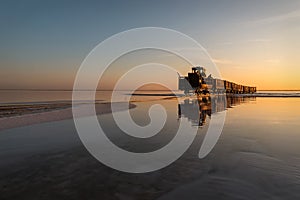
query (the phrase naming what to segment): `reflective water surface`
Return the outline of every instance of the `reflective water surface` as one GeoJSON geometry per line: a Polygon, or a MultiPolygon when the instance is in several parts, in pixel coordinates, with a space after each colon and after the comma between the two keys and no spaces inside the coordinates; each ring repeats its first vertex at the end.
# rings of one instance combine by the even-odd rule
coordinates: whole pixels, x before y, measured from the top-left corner
{"type": "Polygon", "coordinates": [[[140,101],[136,102],[137,107],[129,111],[136,124],[145,125],[149,123],[148,108],[157,103],[165,106],[168,116],[165,126],[160,133],[148,139],[137,139],[124,135],[113,123],[111,113],[99,116],[100,123],[104,125],[109,137],[114,143],[127,150],[135,152],[148,152],[162,147],[171,140],[176,132],[180,117],[188,119],[190,123],[198,128],[198,133],[192,145],[182,157],[172,164],[165,168],[155,172],[143,174],[129,174],[117,171],[105,166],[92,157],[85,149],[79,140],[72,120],[46,123],[2,131],[0,133],[0,181],[1,199],[111,199],[248,199],[300,199],[300,193],[300,98],[238,98],[222,97],[207,99],[201,99],[189,97],[181,97],[178,101],[174,98],[144,102],[140,101]],[[198,159],[198,153],[204,137],[212,115],[216,115],[223,110],[227,110],[225,125],[222,133],[216,145],[208,156],[203,159],[198,159]],[[181,112],[184,106],[188,109],[192,109],[195,104],[200,106],[199,116],[195,118],[190,118],[187,112],[181,112]],[[226,105],[222,104],[222,98],[226,98],[226,105]]]}

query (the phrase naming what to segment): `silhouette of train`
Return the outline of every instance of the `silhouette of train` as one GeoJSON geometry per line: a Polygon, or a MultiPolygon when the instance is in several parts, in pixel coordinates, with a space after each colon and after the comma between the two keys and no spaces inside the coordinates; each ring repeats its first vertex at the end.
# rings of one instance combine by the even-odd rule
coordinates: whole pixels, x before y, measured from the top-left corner
{"type": "Polygon", "coordinates": [[[187,94],[191,92],[191,91],[196,93],[197,94],[204,94],[213,93],[220,94],[225,93],[240,94],[246,94],[255,93],[256,91],[256,87],[246,86],[238,84],[225,80],[224,80],[213,78],[210,74],[207,78],[205,68],[201,67],[193,67],[191,73],[188,73],[188,76],[180,76],[179,74],[178,84],[178,88],[179,90],[183,90],[185,94],[187,94]]]}

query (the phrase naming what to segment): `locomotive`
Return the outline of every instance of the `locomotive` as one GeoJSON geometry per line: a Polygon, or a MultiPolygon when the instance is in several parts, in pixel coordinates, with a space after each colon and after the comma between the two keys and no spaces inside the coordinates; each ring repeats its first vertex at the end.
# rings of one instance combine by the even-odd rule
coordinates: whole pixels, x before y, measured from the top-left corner
{"type": "Polygon", "coordinates": [[[178,88],[179,90],[183,90],[185,94],[187,94],[191,92],[193,92],[197,94],[209,94],[207,93],[222,94],[228,93],[235,94],[248,94],[255,93],[256,91],[256,87],[246,86],[238,84],[225,80],[214,78],[210,75],[206,77],[206,69],[203,67],[192,67],[192,72],[188,73],[188,76],[180,76],[179,74],[178,83],[178,88]]]}

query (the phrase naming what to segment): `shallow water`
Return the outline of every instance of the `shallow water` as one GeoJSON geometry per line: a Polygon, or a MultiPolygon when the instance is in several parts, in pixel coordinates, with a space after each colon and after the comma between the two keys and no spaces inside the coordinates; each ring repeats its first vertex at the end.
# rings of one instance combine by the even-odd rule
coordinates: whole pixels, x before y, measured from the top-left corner
{"type": "MultiPolygon", "coordinates": [[[[124,149],[136,152],[148,152],[162,147],[173,138],[179,123],[179,117],[189,119],[189,123],[199,127],[198,133],[192,145],[181,158],[167,167],[155,172],[144,174],[128,174],[111,169],[96,161],[85,149],[81,144],[74,127],[72,120],[39,124],[31,126],[0,131],[0,186],[2,199],[20,199],[33,198],[54,199],[189,199],[300,199],[300,98],[233,98],[227,100],[227,106],[216,103],[214,108],[202,104],[203,114],[199,114],[199,118],[190,117],[187,113],[178,113],[178,102],[174,99],[140,102],[136,102],[137,107],[129,112],[138,125],[147,125],[150,121],[147,112],[151,105],[159,103],[166,107],[169,116],[162,132],[146,141],[142,139],[135,139],[122,135],[121,131],[112,123],[112,114],[106,114],[99,117],[100,122],[108,132],[111,140],[124,149]],[[223,131],[216,145],[207,157],[203,159],[198,159],[198,153],[210,121],[210,115],[217,114],[225,109],[227,110],[226,119],[223,131]]],[[[192,106],[199,101],[181,99],[181,106],[192,106]]]]}

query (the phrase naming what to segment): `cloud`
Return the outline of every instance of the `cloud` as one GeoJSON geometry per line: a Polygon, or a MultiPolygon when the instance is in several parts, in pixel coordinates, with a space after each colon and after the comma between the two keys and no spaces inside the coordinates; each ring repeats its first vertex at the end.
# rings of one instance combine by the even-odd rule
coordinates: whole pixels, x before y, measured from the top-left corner
{"type": "Polygon", "coordinates": [[[278,59],[268,59],[264,61],[271,64],[277,64],[281,61],[278,59]]]}
{"type": "Polygon", "coordinates": [[[230,60],[222,59],[212,59],[212,61],[216,64],[232,64],[234,63],[230,60]]]}
{"type": "Polygon", "coordinates": [[[221,42],[223,43],[218,43],[218,45],[223,46],[228,46],[234,44],[231,42],[221,42]]]}
{"type": "Polygon", "coordinates": [[[247,25],[261,25],[273,23],[278,22],[280,22],[292,19],[296,19],[300,18],[300,10],[295,10],[293,11],[279,15],[265,18],[251,21],[248,22],[247,25]]]}
{"type": "Polygon", "coordinates": [[[267,43],[273,41],[270,39],[265,39],[260,38],[256,39],[252,39],[247,41],[249,43],[267,43]]]}
{"type": "Polygon", "coordinates": [[[273,41],[271,39],[263,38],[257,38],[257,39],[241,40],[242,41],[229,42],[217,43],[216,45],[220,46],[224,46],[224,47],[228,46],[241,45],[252,43],[268,43],[273,41]]]}

